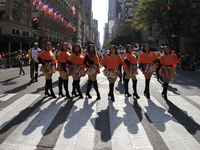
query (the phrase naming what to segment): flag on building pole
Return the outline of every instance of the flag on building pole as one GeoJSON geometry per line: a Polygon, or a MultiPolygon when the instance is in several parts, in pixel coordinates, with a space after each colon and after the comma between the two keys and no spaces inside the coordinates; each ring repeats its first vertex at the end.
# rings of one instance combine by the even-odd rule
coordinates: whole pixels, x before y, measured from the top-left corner
{"type": "Polygon", "coordinates": [[[76,5],[72,6],[72,11],[73,15],[76,14],[76,5]]]}

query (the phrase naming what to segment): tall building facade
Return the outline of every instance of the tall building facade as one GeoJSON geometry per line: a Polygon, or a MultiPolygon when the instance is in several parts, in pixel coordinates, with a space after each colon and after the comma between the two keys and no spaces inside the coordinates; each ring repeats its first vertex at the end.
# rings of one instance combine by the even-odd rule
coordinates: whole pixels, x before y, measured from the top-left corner
{"type": "MultiPolygon", "coordinates": [[[[71,28],[73,24],[72,9],[73,4],[73,0],[65,0],[61,1],[53,0],[49,0],[45,3],[40,3],[40,5],[33,0],[0,0],[0,42],[1,52],[11,53],[20,49],[27,50],[32,46],[31,44],[35,41],[39,42],[39,47],[43,48],[44,41],[51,41],[55,46],[59,42],[63,41],[67,41],[72,44],[72,38],[74,30],[71,28]],[[38,29],[33,29],[31,24],[33,16],[37,18],[37,23],[39,23],[38,29]]],[[[38,2],[43,2],[42,0],[38,2]]]]}

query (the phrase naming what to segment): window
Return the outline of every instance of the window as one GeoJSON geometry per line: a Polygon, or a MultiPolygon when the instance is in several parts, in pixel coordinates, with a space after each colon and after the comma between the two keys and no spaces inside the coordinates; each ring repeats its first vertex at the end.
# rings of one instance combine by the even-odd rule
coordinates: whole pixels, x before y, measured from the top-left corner
{"type": "Polygon", "coordinates": [[[19,35],[19,30],[16,30],[16,35],[19,35]]]}
{"type": "Polygon", "coordinates": [[[2,29],[0,27],[0,36],[2,33],[2,29]]]}
{"type": "Polygon", "coordinates": [[[19,3],[15,2],[14,3],[12,13],[13,20],[18,20],[18,15],[19,3]]]}
{"type": "Polygon", "coordinates": [[[0,20],[5,18],[5,10],[6,4],[6,0],[0,0],[0,20]]]}
{"type": "Polygon", "coordinates": [[[24,30],[23,32],[23,36],[25,36],[26,35],[24,30]]]}
{"type": "Polygon", "coordinates": [[[27,23],[27,8],[24,8],[22,16],[22,21],[23,23],[27,23]]]}
{"type": "Polygon", "coordinates": [[[12,34],[15,34],[15,29],[12,29],[12,34]]]}

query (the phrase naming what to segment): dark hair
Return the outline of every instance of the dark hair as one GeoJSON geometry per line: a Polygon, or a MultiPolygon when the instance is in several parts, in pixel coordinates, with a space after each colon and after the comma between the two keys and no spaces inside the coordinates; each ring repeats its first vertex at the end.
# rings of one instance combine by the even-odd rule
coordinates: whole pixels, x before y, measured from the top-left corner
{"type": "Polygon", "coordinates": [[[79,43],[75,43],[72,48],[72,53],[76,53],[74,54],[79,55],[81,52],[81,47],[79,43]],[[79,46],[79,51],[78,54],[75,50],[76,45],[77,46],[79,46]]]}
{"type": "Polygon", "coordinates": [[[165,48],[168,48],[170,52],[168,53],[171,54],[171,50],[169,46],[166,45],[162,48],[164,48],[164,54],[167,54],[165,52],[165,48]]]}
{"type": "Polygon", "coordinates": [[[63,47],[65,43],[66,44],[68,45],[68,42],[63,42],[61,46],[61,51],[65,51],[63,47]]]}
{"type": "Polygon", "coordinates": [[[111,51],[111,47],[113,47],[115,50],[115,54],[118,55],[117,47],[115,45],[111,45],[109,49],[109,54],[111,54],[110,49],[111,51]]]}
{"type": "Polygon", "coordinates": [[[89,57],[93,58],[94,55],[97,56],[97,53],[96,48],[94,44],[89,44],[87,48],[87,52],[89,56],[89,57]],[[94,52],[91,52],[90,48],[93,47],[94,48],[94,52]]]}
{"type": "Polygon", "coordinates": [[[148,46],[149,48],[149,54],[150,52],[151,47],[150,47],[146,42],[143,47],[142,52],[147,52],[145,50],[145,46],[148,46]]]}
{"type": "Polygon", "coordinates": [[[46,47],[47,44],[50,44],[52,48],[52,43],[50,41],[46,41],[44,45],[44,50],[47,50],[46,47]]]}
{"type": "Polygon", "coordinates": [[[134,47],[130,44],[127,44],[126,47],[126,53],[130,53],[128,50],[129,47],[134,47]]]}

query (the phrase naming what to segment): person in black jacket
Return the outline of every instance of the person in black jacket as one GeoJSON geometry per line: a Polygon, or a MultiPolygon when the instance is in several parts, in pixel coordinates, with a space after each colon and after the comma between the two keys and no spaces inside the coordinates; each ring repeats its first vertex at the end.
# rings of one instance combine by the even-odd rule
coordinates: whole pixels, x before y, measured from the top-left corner
{"type": "Polygon", "coordinates": [[[92,83],[97,94],[97,99],[95,100],[99,100],[101,99],[100,94],[98,89],[97,80],[97,74],[101,73],[100,72],[99,65],[99,59],[97,53],[96,48],[93,44],[89,44],[89,46],[87,48],[87,54],[86,54],[83,62],[84,64],[87,68],[87,73],[89,78],[88,80],[86,96],[89,98],[93,98],[92,97],[89,92],[90,92],[90,90],[92,85],[92,83]]]}

